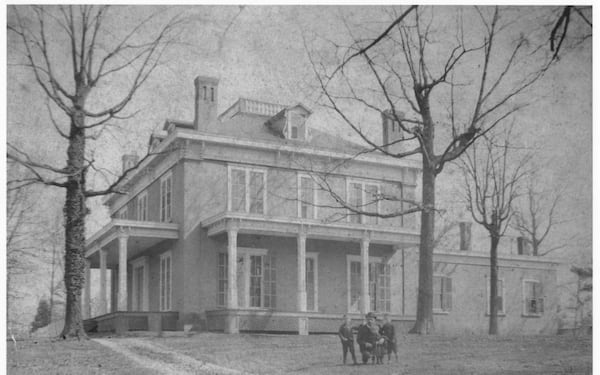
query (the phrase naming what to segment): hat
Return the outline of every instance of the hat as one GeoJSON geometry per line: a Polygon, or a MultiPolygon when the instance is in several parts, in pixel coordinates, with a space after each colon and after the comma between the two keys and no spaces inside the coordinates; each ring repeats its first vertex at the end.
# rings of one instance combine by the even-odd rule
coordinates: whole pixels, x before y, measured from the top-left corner
{"type": "Polygon", "coordinates": [[[376,315],[372,312],[368,312],[370,313],[367,313],[366,317],[367,319],[371,318],[376,319],[376,315]]]}

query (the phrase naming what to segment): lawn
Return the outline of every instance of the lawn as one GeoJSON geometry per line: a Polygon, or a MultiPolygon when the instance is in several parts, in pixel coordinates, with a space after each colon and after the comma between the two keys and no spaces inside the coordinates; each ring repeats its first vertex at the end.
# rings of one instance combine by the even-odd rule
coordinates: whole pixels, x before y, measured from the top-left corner
{"type": "Polygon", "coordinates": [[[7,354],[7,374],[22,375],[28,374],[43,375],[49,374],[72,375],[89,374],[91,375],[110,374],[152,375],[160,373],[150,371],[145,368],[137,366],[125,357],[90,340],[76,341],[78,340],[58,341],[47,339],[17,341],[16,345],[11,341],[6,342],[7,354]]]}
{"type": "MultiPolygon", "coordinates": [[[[343,366],[340,341],[333,335],[300,336],[243,334],[239,335],[228,335],[213,333],[199,333],[189,337],[177,336],[155,337],[146,335],[135,338],[110,338],[111,341],[140,353],[139,344],[158,349],[146,351],[149,359],[168,362],[172,365],[186,359],[255,374],[280,374],[287,373],[310,374],[547,374],[591,374],[592,364],[592,336],[575,337],[571,336],[513,336],[509,337],[459,336],[452,337],[435,335],[429,336],[406,335],[399,338],[399,361],[379,365],[343,366]],[[174,357],[165,354],[174,353],[174,357]]],[[[17,352],[8,345],[8,374],[147,374],[149,370],[138,367],[139,363],[129,362],[125,356],[93,341],[71,342],[45,342],[22,344],[17,352]]]]}

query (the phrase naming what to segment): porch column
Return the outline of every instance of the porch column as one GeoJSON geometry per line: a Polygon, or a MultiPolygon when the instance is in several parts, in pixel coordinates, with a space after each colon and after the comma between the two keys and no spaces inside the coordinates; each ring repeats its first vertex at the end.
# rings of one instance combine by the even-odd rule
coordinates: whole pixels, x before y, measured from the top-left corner
{"type": "Polygon", "coordinates": [[[369,240],[367,237],[363,237],[361,241],[361,313],[365,314],[369,311],[370,307],[369,284],[369,240]]]}
{"type": "Polygon", "coordinates": [[[127,246],[128,236],[124,234],[120,234],[118,238],[119,246],[119,257],[118,270],[119,274],[118,281],[118,292],[117,311],[128,311],[127,300],[128,299],[127,292],[127,246]]]}
{"type": "MultiPolygon", "coordinates": [[[[238,230],[230,222],[227,229],[228,241],[228,278],[227,309],[237,309],[238,307],[237,272],[237,240],[238,230]]],[[[229,311],[226,320],[225,333],[239,333],[239,318],[236,312],[229,311]]]]}
{"type": "Polygon", "coordinates": [[[107,299],[106,276],[106,263],[107,253],[105,249],[100,249],[99,253],[100,263],[100,308],[99,315],[103,315],[107,313],[107,299]]]}
{"type": "MultiPolygon", "coordinates": [[[[298,264],[297,266],[298,272],[297,285],[298,289],[297,294],[297,307],[299,312],[306,312],[307,306],[306,281],[306,233],[302,227],[297,238],[297,260],[298,264]]],[[[298,318],[298,331],[299,335],[308,335],[308,319],[305,315],[298,318]]]]}
{"type": "Polygon", "coordinates": [[[84,293],[82,301],[83,306],[82,307],[82,315],[85,320],[91,318],[91,313],[90,308],[91,310],[90,300],[91,282],[90,261],[87,259],[85,259],[85,276],[84,293]]]}
{"type": "Polygon", "coordinates": [[[307,307],[306,282],[306,233],[301,232],[297,238],[297,259],[298,264],[297,266],[298,272],[297,287],[298,289],[297,294],[297,307],[299,312],[305,312],[307,307]]]}

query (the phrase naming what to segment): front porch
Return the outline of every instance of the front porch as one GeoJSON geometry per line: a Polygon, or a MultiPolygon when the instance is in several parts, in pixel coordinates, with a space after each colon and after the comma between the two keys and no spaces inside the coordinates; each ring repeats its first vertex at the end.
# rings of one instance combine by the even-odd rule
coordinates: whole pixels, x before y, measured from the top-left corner
{"type": "Polygon", "coordinates": [[[177,323],[179,316],[179,312],[141,311],[117,311],[84,320],[84,326],[87,332],[114,332],[118,334],[124,333],[130,331],[151,331],[155,332],[170,331],[175,331],[177,328],[177,323]]]}
{"type": "MultiPolygon", "coordinates": [[[[220,309],[206,312],[206,319],[208,330],[224,332],[234,329],[239,332],[286,333],[310,334],[337,333],[342,320],[340,314],[329,314],[314,312],[287,312],[251,309],[220,309]]],[[[390,314],[389,315],[399,333],[406,333],[414,325],[415,317],[390,314]]],[[[357,326],[363,322],[364,315],[360,313],[349,313],[348,316],[353,320],[352,324],[357,326]]]]}
{"type": "MultiPolygon", "coordinates": [[[[219,252],[219,308],[205,311],[206,325],[209,330],[237,333],[241,331],[280,332],[292,332],[302,334],[336,332],[340,325],[342,315],[348,312],[358,325],[368,311],[385,311],[401,326],[413,324],[414,317],[405,316],[404,299],[404,289],[398,289],[400,294],[395,300],[396,309],[391,309],[390,265],[386,263],[393,258],[404,259],[404,249],[417,247],[419,238],[415,230],[353,223],[325,223],[315,220],[270,217],[233,212],[226,212],[201,222],[209,237],[218,240],[224,245],[219,252]],[[288,291],[283,299],[285,304],[275,303],[274,286],[277,272],[279,286],[288,291]],[[323,291],[319,291],[319,271],[322,275],[323,291]],[[320,296],[323,306],[318,302],[320,296]]],[[[405,274],[403,267],[399,276],[403,279],[405,274]]],[[[404,280],[398,280],[398,285],[404,285],[404,280]]]]}
{"type": "MultiPolygon", "coordinates": [[[[153,316],[158,313],[170,315],[170,303],[167,309],[163,305],[157,306],[151,306],[150,301],[149,272],[150,264],[147,256],[170,246],[179,238],[179,225],[171,223],[139,221],[119,219],[114,219],[87,241],[86,248],[86,281],[83,293],[82,304],[83,318],[92,318],[91,303],[91,269],[99,269],[99,301],[95,319],[98,321],[98,326],[117,327],[121,325],[136,329],[141,323],[135,321],[150,321],[149,316],[153,316]]],[[[165,327],[169,327],[171,323],[166,322],[165,327]]],[[[160,284],[163,288],[169,286],[160,284]]]]}

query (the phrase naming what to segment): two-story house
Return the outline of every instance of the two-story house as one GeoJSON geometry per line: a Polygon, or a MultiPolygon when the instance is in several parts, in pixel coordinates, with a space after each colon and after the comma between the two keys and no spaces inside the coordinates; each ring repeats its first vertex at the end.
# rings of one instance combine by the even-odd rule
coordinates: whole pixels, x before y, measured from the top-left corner
{"type": "MultiPolygon", "coordinates": [[[[228,110],[217,116],[218,79],[198,76],[195,81],[195,116],[192,122],[166,120],[163,131],[150,138],[151,154],[121,186],[128,194],[115,194],[105,199],[112,221],[88,240],[86,256],[89,268],[100,269],[100,310],[94,318],[99,330],[151,329],[159,324],[164,329],[181,329],[185,326],[233,333],[241,331],[294,332],[302,333],[335,331],[342,314],[347,313],[359,320],[367,311],[386,312],[404,330],[415,320],[418,271],[418,214],[399,216],[387,215],[402,210],[415,196],[421,164],[414,159],[396,160],[375,152],[366,153],[363,146],[307,126],[310,110],[301,104],[284,106],[240,98],[228,110]],[[352,208],[379,215],[355,214],[352,208]]],[[[485,329],[487,258],[467,250],[435,254],[434,301],[437,327],[444,331],[485,329]]],[[[521,331],[537,332],[547,328],[549,318],[538,305],[555,306],[555,297],[548,294],[556,285],[555,262],[517,256],[502,259],[502,313],[521,323],[521,331]],[[509,286],[520,292],[508,295],[509,286]]],[[[400,128],[383,119],[384,135],[390,141],[400,128]]],[[[85,287],[83,312],[90,316],[90,282],[85,287]]],[[[123,156],[123,168],[136,164],[136,156],[123,156]]]]}

